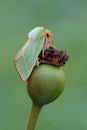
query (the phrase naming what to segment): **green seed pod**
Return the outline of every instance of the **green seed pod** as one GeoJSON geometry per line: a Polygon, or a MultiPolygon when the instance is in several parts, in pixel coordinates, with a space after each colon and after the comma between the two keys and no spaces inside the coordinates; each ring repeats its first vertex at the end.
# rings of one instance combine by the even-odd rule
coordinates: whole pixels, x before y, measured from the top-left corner
{"type": "Polygon", "coordinates": [[[65,85],[65,77],[64,73],[62,69],[56,66],[52,65],[45,64],[41,64],[41,65],[35,67],[32,73],[29,78],[27,83],[27,87],[28,93],[32,100],[34,104],[41,106],[42,106],[49,103],[53,101],[58,97],[59,97],[63,90],[65,85]]]}

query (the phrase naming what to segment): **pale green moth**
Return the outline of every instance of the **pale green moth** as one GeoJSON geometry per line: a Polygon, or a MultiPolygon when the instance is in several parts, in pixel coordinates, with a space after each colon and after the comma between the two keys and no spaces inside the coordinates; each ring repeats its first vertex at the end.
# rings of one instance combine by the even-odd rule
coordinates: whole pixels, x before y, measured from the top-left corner
{"type": "Polygon", "coordinates": [[[49,31],[45,29],[43,28],[45,27],[36,27],[35,29],[31,30],[31,33],[30,31],[28,35],[28,39],[27,41],[21,49],[19,50],[14,59],[14,63],[17,71],[19,75],[23,82],[27,81],[27,80],[29,77],[33,69],[36,64],[36,62],[38,58],[38,56],[41,50],[46,48],[49,43],[52,43],[52,41],[50,37],[51,35],[49,31]]]}

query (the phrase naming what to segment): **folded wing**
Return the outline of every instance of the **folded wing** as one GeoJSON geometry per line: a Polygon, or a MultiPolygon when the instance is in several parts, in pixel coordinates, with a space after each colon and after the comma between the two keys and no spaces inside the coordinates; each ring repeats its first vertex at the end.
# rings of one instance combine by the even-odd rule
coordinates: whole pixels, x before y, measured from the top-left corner
{"type": "Polygon", "coordinates": [[[25,82],[29,77],[36,63],[36,61],[38,58],[38,56],[40,52],[43,47],[44,39],[42,38],[40,39],[39,39],[35,41],[32,40],[32,39],[27,42],[19,51],[16,55],[14,59],[15,66],[18,73],[23,82],[25,82]]]}

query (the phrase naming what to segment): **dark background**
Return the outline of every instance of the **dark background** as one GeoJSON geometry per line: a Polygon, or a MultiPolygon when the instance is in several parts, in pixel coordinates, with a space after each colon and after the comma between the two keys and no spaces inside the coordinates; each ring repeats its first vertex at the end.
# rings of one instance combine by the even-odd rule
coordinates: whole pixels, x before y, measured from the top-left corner
{"type": "Polygon", "coordinates": [[[66,50],[70,57],[69,62],[62,68],[65,72],[66,76],[66,86],[64,91],[60,97],[55,102],[43,107],[43,109],[40,115],[37,126],[36,125],[36,130],[87,130],[87,0],[43,0],[44,1],[38,0],[0,0],[0,130],[25,130],[27,122],[30,112],[32,103],[28,96],[26,89],[26,84],[22,83],[14,67],[13,59],[16,52],[20,49],[27,39],[27,35],[30,30],[37,26],[43,26],[48,29],[52,31],[55,43],[59,50],[66,50]]]}

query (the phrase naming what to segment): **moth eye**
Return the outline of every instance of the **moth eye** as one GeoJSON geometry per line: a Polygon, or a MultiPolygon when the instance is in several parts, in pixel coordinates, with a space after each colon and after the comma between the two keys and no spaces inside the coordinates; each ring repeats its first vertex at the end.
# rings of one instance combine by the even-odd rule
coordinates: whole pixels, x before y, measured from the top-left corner
{"type": "Polygon", "coordinates": [[[50,34],[48,33],[45,34],[47,35],[45,36],[50,37],[50,34]]]}

